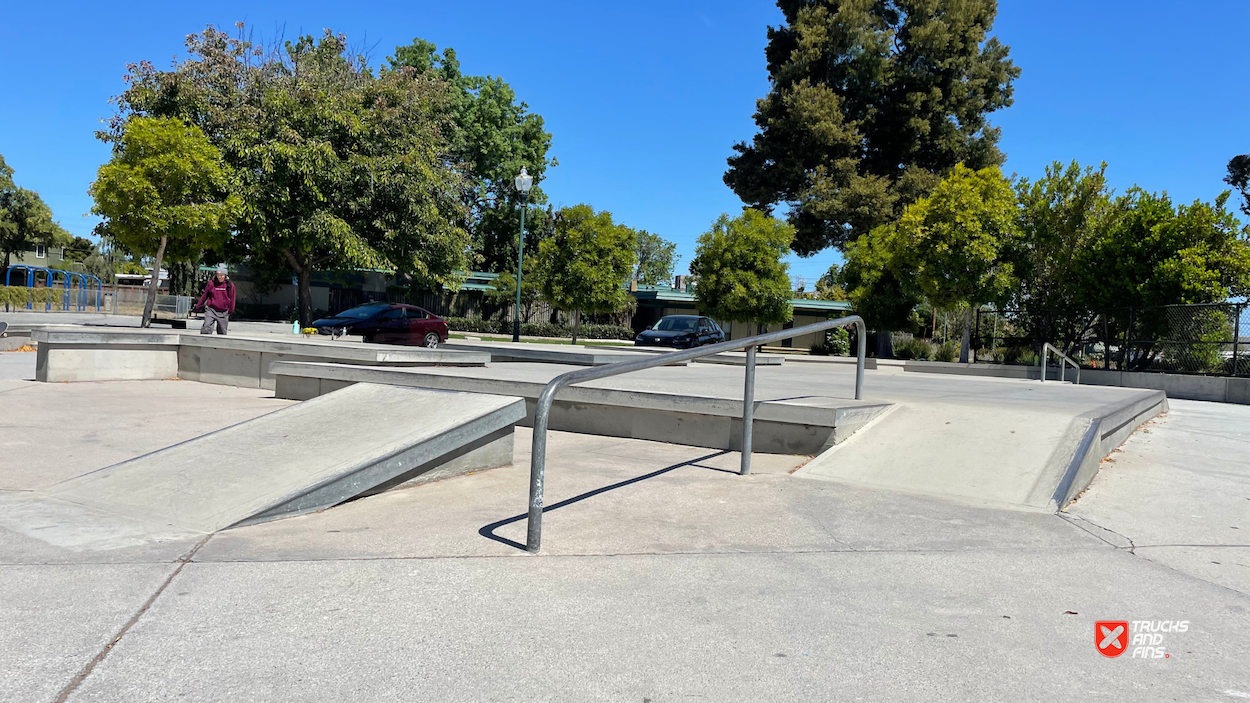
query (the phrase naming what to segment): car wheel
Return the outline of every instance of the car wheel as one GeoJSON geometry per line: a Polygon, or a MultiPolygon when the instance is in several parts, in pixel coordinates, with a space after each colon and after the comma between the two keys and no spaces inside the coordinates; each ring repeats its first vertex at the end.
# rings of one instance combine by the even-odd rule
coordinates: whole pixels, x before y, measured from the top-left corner
{"type": "Polygon", "coordinates": [[[431,332],[426,335],[424,339],[424,347],[431,349],[435,349],[438,345],[440,341],[440,337],[437,333],[431,332]]]}

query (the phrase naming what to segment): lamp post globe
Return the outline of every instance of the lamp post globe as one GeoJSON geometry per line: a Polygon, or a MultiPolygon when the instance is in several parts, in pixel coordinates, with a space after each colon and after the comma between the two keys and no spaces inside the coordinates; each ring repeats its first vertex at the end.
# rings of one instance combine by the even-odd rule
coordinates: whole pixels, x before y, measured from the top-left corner
{"type": "Polygon", "coordinates": [[[522,194],[522,206],[520,216],[520,226],[518,236],[518,254],[516,282],[516,303],[514,311],[514,320],[512,328],[512,342],[519,342],[519,333],[520,325],[519,314],[521,306],[522,266],[524,241],[524,221],[528,200],[528,196],[533,184],[533,177],[527,173],[526,168],[522,167],[520,174],[516,177],[515,182],[516,190],[522,194]]]}

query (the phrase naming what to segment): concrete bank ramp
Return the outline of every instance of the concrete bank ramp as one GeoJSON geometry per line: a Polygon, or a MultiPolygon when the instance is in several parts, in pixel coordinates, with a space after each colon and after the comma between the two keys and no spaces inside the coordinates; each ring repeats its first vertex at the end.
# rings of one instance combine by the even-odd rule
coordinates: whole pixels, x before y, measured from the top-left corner
{"type": "Polygon", "coordinates": [[[949,498],[962,502],[995,507],[1056,511],[1066,506],[1090,483],[1102,460],[1139,426],[1167,409],[1166,395],[1160,391],[1136,391],[1122,394],[1122,399],[1080,414],[1018,404],[983,404],[933,401],[899,403],[844,443],[822,453],[794,474],[798,477],[841,482],[854,485],[949,498]]]}
{"type": "Polygon", "coordinates": [[[417,477],[438,477],[512,463],[512,426],[526,414],[522,399],[493,395],[439,391],[362,383],[118,464],[57,484],[42,492],[43,497],[145,524],[176,530],[205,533],[332,506],[353,497],[377,491],[417,477]]]}

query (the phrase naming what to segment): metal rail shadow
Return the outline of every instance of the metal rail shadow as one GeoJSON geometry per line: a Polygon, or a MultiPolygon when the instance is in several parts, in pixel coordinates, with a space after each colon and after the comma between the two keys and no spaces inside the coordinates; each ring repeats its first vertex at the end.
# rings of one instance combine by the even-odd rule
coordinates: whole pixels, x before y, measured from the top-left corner
{"type": "MultiPolygon", "coordinates": [[[[543,508],[544,513],[574,504],[601,494],[660,476],[680,468],[697,465],[701,462],[728,454],[729,450],[723,450],[668,466],[655,471],[586,492],[543,508]]],[[[496,534],[497,529],[520,521],[529,517],[527,512],[486,525],[479,529],[478,534],[486,538],[522,550],[526,550],[526,545],[496,534]]],[[[700,467],[708,470],[729,473],[730,471],[713,467],[700,467]]]]}
{"type": "Polygon", "coordinates": [[[538,552],[541,545],[541,530],[547,430],[550,411],[556,395],[564,388],[571,384],[619,375],[745,348],[746,354],[742,423],[742,456],[740,474],[747,475],[750,471],[754,406],[755,360],[757,348],[770,343],[836,328],[854,325],[857,331],[857,358],[855,400],[861,400],[866,350],[866,327],[861,316],[847,316],[809,325],[720,343],[573,371],[557,376],[548,383],[538,398],[534,415],[526,550],[532,553],[538,552]]]}

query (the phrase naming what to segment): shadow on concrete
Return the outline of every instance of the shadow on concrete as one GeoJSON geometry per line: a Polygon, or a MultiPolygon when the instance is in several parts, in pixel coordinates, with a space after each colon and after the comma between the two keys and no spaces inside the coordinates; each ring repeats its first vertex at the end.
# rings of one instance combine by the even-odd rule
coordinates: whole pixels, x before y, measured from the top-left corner
{"type": "MultiPolygon", "coordinates": [[[[660,476],[680,468],[694,466],[707,470],[735,474],[739,472],[713,467],[700,465],[701,462],[729,454],[729,450],[722,450],[653,471],[649,473],[592,490],[544,507],[542,513],[546,513],[590,498],[617,489],[660,476]]],[[[528,512],[482,526],[477,533],[483,537],[523,551],[526,545],[496,534],[495,530],[528,518],[528,512]]]]}

